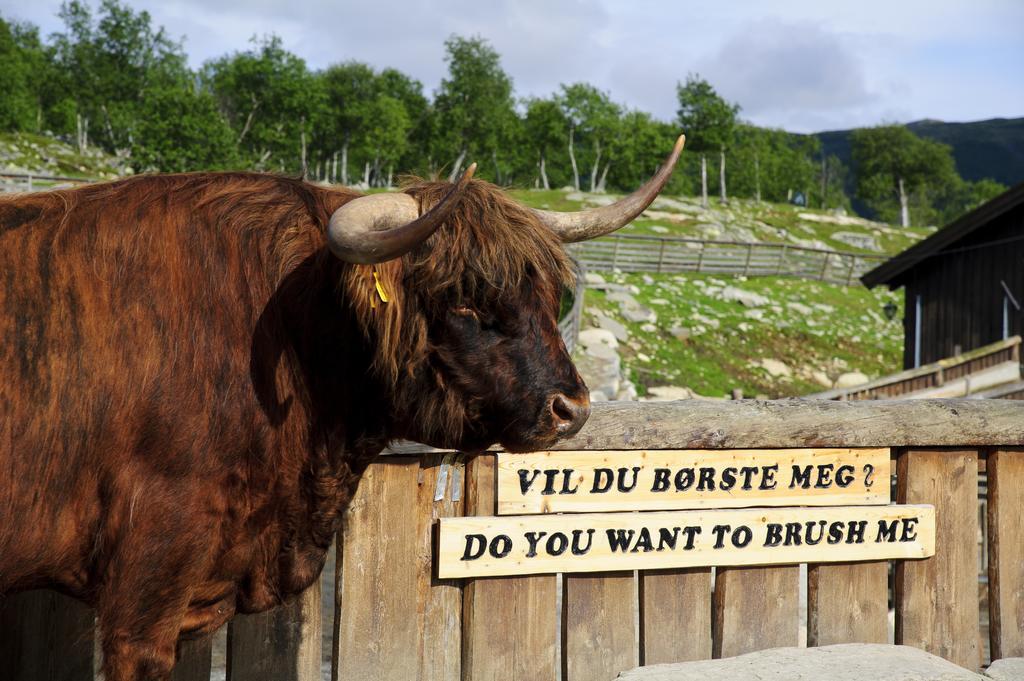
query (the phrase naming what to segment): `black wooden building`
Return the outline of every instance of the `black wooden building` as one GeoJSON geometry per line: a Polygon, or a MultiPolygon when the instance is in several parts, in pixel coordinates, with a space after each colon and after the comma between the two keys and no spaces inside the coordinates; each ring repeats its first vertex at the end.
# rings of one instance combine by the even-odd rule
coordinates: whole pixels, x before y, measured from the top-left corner
{"type": "Polygon", "coordinates": [[[1023,332],[1024,322],[1024,186],[1023,182],[954,221],[931,236],[885,262],[861,278],[866,287],[885,285],[894,290],[905,287],[905,333],[904,368],[909,369],[974,349],[1023,332]]]}

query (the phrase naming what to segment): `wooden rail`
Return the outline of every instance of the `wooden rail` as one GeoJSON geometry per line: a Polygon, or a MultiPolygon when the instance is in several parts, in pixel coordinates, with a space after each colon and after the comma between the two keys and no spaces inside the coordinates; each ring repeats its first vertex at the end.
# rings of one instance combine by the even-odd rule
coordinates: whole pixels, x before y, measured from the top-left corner
{"type": "MultiPolygon", "coordinates": [[[[835,389],[806,396],[808,398],[834,400],[864,400],[902,398],[921,398],[958,397],[1003,384],[1016,383],[1021,379],[1020,356],[1021,336],[1014,336],[971,351],[916,368],[883,377],[867,383],[849,388],[835,389]]],[[[1013,396],[1017,391],[1000,392],[998,387],[984,394],[994,398],[1013,396]]]]}
{"type": "Polygon", "coordinates": [[[584,303],[585,287],[585,270],[579,262],[573,261],[576,276],[575,287],[573,291],[573,304],[567,313],[563,316],[558,325],[562,337],[567,349],[570,354],[574,352],[578,341],[584,303]]]}
{"type": "MultiPolygon", "coordinates": [[[[338,536],[334,626],[328,653],[333,679],[452,681],[485,679],[606,680],[635,665],[732,655],[798,643],[799,566],[699,568],[633,572],[438,580],[433,569],[433,530],[437,517],[495,514],[495,457],[490,453],[467,457],[427,449],[424,454],[384,456],[368,468],[338,536]]],[[[976,511],[980,468],[987,472],[988,600],[991,657],[1024,656],[1024,404],[1005,400],[763,401],[596,404],[588,426],[558,449],[630,450],[691,448],[713,450],[728,448],[890,446],[896,463],[896,500],[936,506],[936,556],[922,561],[877,561],[808,566],[808,645],[887,641],[889,567],[894,567],[895,642],[920,647],[971,669],[982,664],[979,618],[977,537],[983,526],[976,511]]],[[[319,585],[286,608],[233,620],[228,626],[228,681],[313,681],[321,678],[319,585]]],[[[46,591],[14,597],[35,602],[30,617],[13,618],[10,606],[1,621],[0,656],[17,650],[19,665],[3,667],[18,681],[52,678],[91,681],[91,618],[46,591]]],[[[185,644],[175,681],[207,681],[210,671],[210,647],[202,642],[185,644]]]]}
{"type": "Polygon", "coordinates": [[[569,248],[589,270],[604,271],[616,269],[626,272],[693,272],[750,276],[786,276],[823,281],[844,285],[859,283],[859,277],[885,259],[880,256],[805,247],[783,243],[761,242],[754,243],[655,236],[614,234],[603,238],[582,242],[569,248]]]}
{"type": "Polygon", "coordinates": [[[97,181],[90,179],[61,176],[41,175],[30,173],[0,173],[0,180],[6,182],[11,180],[23,183],[26,187],[27,191],[34,191],[36,182],[51,183],[63,183],[86,184],[97,181]]]}

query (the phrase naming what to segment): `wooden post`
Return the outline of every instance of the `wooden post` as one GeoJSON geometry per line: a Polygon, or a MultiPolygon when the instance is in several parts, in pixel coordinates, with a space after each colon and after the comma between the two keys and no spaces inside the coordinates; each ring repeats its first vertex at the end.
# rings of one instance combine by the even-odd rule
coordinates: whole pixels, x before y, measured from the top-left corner
{"type": "Polygon", "coordinates": [[[657,273],[661,273],[664,257],[666,245],[666,239],[660,239],[660,245],[659,256],[657,266],[657,273]]]}
{"type": "Polygon", "coordinates": [[[989,455],[987,463],[988,485],[987,507],[989,550],[988,572],[989,578],[989,609],[991,656],[993,660],[1009,657],[1024,657],[1024,514],[1024,450],[1001,450],[989,455]]]}
{"type": "Polygon", "coordinates": [[[979,571],[977,547],[978,520],[977,497],[977,453],[972,451],[910,449],[901,453],[898,459],[898,503],[932,503],[936,510],[936,554],[929,559],[897,562],[895,587],[896,615],[895,643],[920,648],[974,671],[981,663],[978,592],[977,580],[979,571]]]}
{"type": "Polygon", "coordinates": [[[819,281],[824,281],[826,276],[827,271],[829,264],[831,253],[823,253],[823,265],[819,277],[819,281]]]}
{"type": "Polygon", "coordinates": [[[698,256],[697,269],[696,268],[697,273],[700,273],[702,269],[702,265],[705,251],[706,247],[706,243],[702,242],[700,251],[698,256]]]}
{"type": "Polygon", "coordinates": [[[613,236],[614,241],[614,245],[612,261],[612,267],[613,269],[617,267],[618,253],[621,240],[617,235],[613,236]]]}
{"type": "Polygon", "coordinates": [[[613,679],[621,672],[639,665],[635,623],[636,588],[633,572],[594,573],[565,576],[565,612],[564,621],[565,651],[564,655],[565,681],[589,681],[595,679],[613,679]]]}
{"type": "Polygon", "coordinates": [[[752,257],[753,244],[749,243],[747,245],[747,251],[745,263],[743,273],[743,277],[748,275],[752,257]]]}
{"type": "Polygon", "coordinates": [[[782,275],[786,257],[788,245],[784,243],[780,250],[780,254],[777,267],[777,276],[782,275]]]}
{"type": "Polygon", "coordinates": [[[640,621],[640,663],[644,665],[707,659],[712,657],[711,567],[670,570],[656,570],[641,572],[640,621]]]}
{"type": "Polygon", "coordinates": [[[857,260],[856,256],[850,256],[850,264],[847,276],[846,286],[852,285],[855,270],[856,260],[857,260]]]}
{"type": "Polygon", "coordinates": [[[808,565],[808,646],[822,646],[843,643],[886,643],[888,639],[888,561],[808,565]]]}
{"type": "Polygon", "coordinates": [[[321,592],[319,579],[296,598],[266,613],[236,616],[229,624],[228,635],[227,681],[321,681],[321,592]]]}
{"type": "Polygon", "coordinates": [[[428,454],[421,458],[383,457],[368,467],[346,516],[339,536],[335,599],[335,626],[332,678],[339,680],[357,679],[455,681],[461,677],[461,587],[454,581],[433,579],[433,530],[436,517],[461,515],[461,466],[452,455],[428,454]]]}
{"type": "Polygon", "coordinates": [[[92,681],[94,661],[94,611],[77,601],[49,590],[38,590],[11,595],[0,609],[0,676],[11,681],[92,681]]]}
{"type": "Polygon", "coordinates": [[[774,647],[797,646],[798,640],[799,565],[774,567],[734,567],[717,569],[713,602],[713,658],[723,658],[774,647]]]}
{"type": "Polygon", "coordinates": [[[171,676],[171,681],[209,681],[211,672],[212,636],[208,635],[198,639],[182,641],[178,643],[178,650],[177,661],[171,676]]]}
{"type": "MultiPolygon", "coordinates": [[[[491,681],[553,681],[559,677],[557,658],[557,629],[558,623],[556,578],[553,574],[540,576],[466,579],[463,603],[463,638],[462,653],[463,679],[470,681],[486,680],[491,681]]],[[[496,511],[496,469],[494,455],[483,454],[475,457],[467,464],[466,515],[494,515],[496,511]]]]}

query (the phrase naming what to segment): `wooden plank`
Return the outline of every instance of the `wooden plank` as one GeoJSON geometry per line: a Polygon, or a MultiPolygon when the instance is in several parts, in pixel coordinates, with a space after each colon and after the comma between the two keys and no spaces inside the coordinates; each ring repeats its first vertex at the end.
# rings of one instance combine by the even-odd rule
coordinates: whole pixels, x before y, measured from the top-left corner
{"type": "Polygon", "coordinates": [[[881,400],[841,402],[827,400],[725,401],[688,400],[662,403],[595,402],[591,417],[578,435],[552,446],[551,450],[712,449],[819,447],[851,447],[1024,446],[1024,405],[1010,400],[927,399],[923,400],[881,400]]]}
{"type": "Polygon", "coordinates": [[[442,517],[462,516],[464,507],[464,465],[460,459],[438,456],[421,462],[421,480],[418,499],[419,535],[417,565],[419,649],[419,679],[426,681],[459,681],[462,676],[461,666],[462,618],[463,598],[461,581],[435,579],[433,567],[437,520],[442,517]]]}
{"type": "Polygon", "coordinates": [[[647,571],[640,573],[640,632],[641,664],[645,665],[707,659],[712,657],[711,568],[690,568],[686,569],[647,571]]]}
{"type": "MultiPolygon", "coordinates": [[[[557,627],[558,623],[556,578],[552,576],[473,579],[465,583],[463,606],[463,678],[467,681],[499,680],[554,681],[559,676],[557,627]]],[[[495,512],[496,463],[493,455],[478,455],[466,465],[466,514],[490,515],[495,512]]]]}
{"type": "Polygon", "coordinates": [[[77,601],[50,590],[37,590],[12,595],[0,604],[0,668],[3,672],[3,678],[13,681],[92,681],[94,660],[94,611],[77,601]]]}
{"type": "Polygon", "coordinates": [[[636,585],[632,572],[565,575],[565,617],[564,621],[565,649],[564,655],[565,681],[611,681],[621,672],[639,665],[636,625],[636,585]]]}
{"type": "Polygon", "coordinates": [[[448,578],[569,572],[595,572],[705,566],[787,564],[926,557],[934,554],[935,508],[925,505],[899,506],[885,506],[711,510],[664,512],[446,518],[441,520],[437,561],[439,577],[448,578]]]}
{"type": "Polygon", "coordinates": [[[723,658],[774,647],[797,646],[798,640],[799,566],[786,567],[744,568],[721,568],[717,569],[713,602],[713,658],[723,658]]]}
{"type": "Polygon", "coordinates": [[[707,451],[703,450],[662,450],[547,452],[520,454],[503,453],[498,456],[498,514],[640,510],[644,511],[755,506],[828,506],[890,503],[889,474],[890,451],[886,448],[859,449],[837,448],[833,449],[800,449],[707,451]]]}
{"type": "Polygon", "coordinates": [[[993,660],[1008,657],[1024,657],[1024,510],[1024,451],[1003,450],[992,453],[988,458],[988,499],[987,510],[989,541],[989,609],[991,656],[993,660]]]}
{"type": "Polygon", "coordinates": [[[237,616],[229,623],[228,634],[227,681],[321,681],[321,592],[319,579],[299,596],[272,610],[264,613],[237,616]]]}
{"type": "Polygon", "coordinates": [[[419,497],[419,464],[413,459],[401,458],[370,464],[347,511],[338,540],[337,570],[340,575],[336,596],[335,674],[336,679],[416,679],[418,675],[420,638],[417,618],[420,542],[418,514],[429,511],[412,502],[419,497]]]}
{"type": "Polygon", "coordinates": [[[171,676],[171,681],[209,681],[211,672],[212,652],[212,636],[206,636],[196,639],[180,641],[178,645],[177,660],[171,676]]]}
{"type": "Polygon", "coordinates": [[[873,562],[808,565],[808,646],[822,646],[843,643],[888,643],[888,563],[884,561],[873,562]]]}
{"type": "Polygon", "coordinates": [[[898,460],[898,501],[912,503],[934,503],[936,519],[936,554],[926,561],[898,561],[896,568],[896,643],[920,648],[970,669],[977,669],[982,661],[979,636],[978,565],[977,453],[970,451],[914,450],[902,451],[898,460]]]}

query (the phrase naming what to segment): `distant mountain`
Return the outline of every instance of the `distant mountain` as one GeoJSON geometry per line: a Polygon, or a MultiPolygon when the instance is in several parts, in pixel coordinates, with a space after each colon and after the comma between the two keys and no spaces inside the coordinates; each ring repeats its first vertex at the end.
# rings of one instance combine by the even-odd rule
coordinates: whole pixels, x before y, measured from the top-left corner
{"type": "MultiPolygon", "coordinates": [[[[989,120],[961,123],[949,123],[928,119],[910,123],[906,126],[916,134],[922,137],[936,140],[951,146],[959,174],[965,179],[974,181],[990,177],[1010,187],[1024,180],[1024,118],[1007,119],[998,118],[989,120]]],[[[846,166],[851,167],[850,129],[817,133],[826,154],[837,156],[846,166]]]]}

